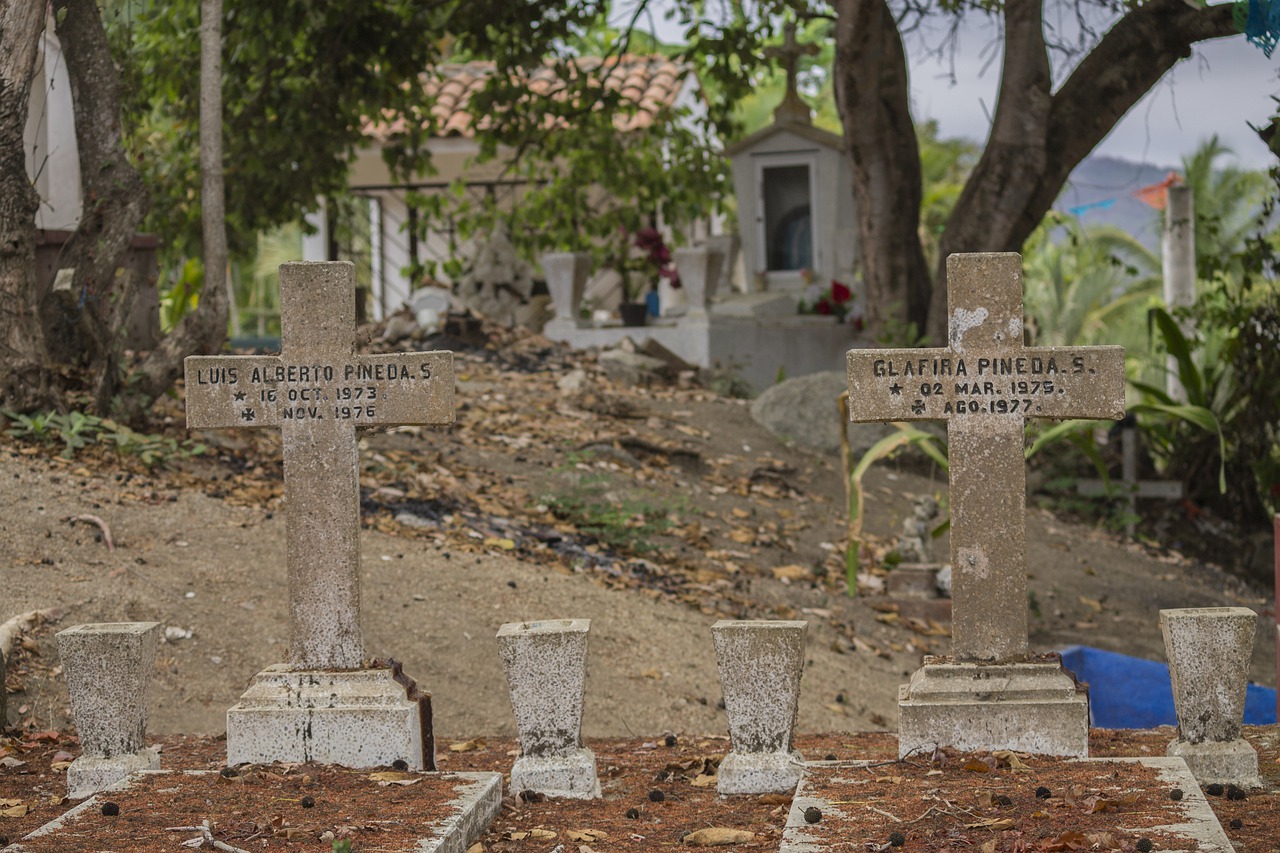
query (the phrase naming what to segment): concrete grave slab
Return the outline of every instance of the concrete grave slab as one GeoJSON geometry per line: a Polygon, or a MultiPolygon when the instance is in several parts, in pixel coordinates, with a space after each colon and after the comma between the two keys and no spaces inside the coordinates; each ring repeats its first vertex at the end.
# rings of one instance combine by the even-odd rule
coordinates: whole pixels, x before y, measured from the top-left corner
{"type": "MultiPolygon", "coordinates": [[[[804,779],[797,786],[784,830],[779,853],[818,853],[833,849],[861,849],[863,841],[883,842],[890,830],[911,825],[892,822],[881,813],[876,814],[876,833],[874,838],[853,837],[840,821],[876,804],[867,800],[863,786],[869,777],[866,770],[873,762],[810,762],[804,779]],[[823,818],[813,824],[806,820],[805,811],[817,807],[823,818]]],[[[1123,763],[1135,763],[1157,770],[1162,795],[1150,798],[1149,808],[1159,809],[1166,822],[1141,830],[1126,826],[1122,815],[1118,815],[1114,829],[1150,833],[1164,833],[1193,844],[1193,848],[1201,853],[1234,853],[1234,849],[1185,763],[1176,758],[1098,758],[1081,760],[1105,773],[1107,767],[1123,763]],[[1173,787],[1183,790],[1182,799],[1175,801],[1162,794],[1173,787]]],[[[874,774],[889,771],[876,761],[874,774]]],[[[921,801],[918,812],[925,812],[931,805],[921,801]]]]}
{"type": "Polygon", "coordinates": [[[1026,418],[1121,418],[1124,412],[1124,354],[1121,347],[1026,347],[1023,342],[1021,257],[1015,253],[952,255],[947,260],[948,302],[948,348],[848,351],[849,417],[855,421],[946,420],[948,433],[951,528],[953,661],[935,662],[933,671],[911,680],[900,696],[900,713],[915,734],[899,739],[903,754],[928,742],[947,745],[956,732],[956,715],[977,716],[988,703],[1003,710],[985,725],[995,747],[1027,741],[1026,725],[1040,731],[1029,739],[1060,755],[1087,755],[1088,705],[1085,693],[1066,699],[1068,674],[1055,677],[1029,693],[1054,697],[1038,711],[1035,698],[1017,698],[1019,713],[1008,714],[1014,703],[1002,701],[999,684],[1045,680],[1043,664],[1035,664],[1022,678],[1008,669],[1029,662],[1027,614],[1024,432],[1026,418]],[[936,666],[999,664],[1000,676],[989,680],[964,669],[945,675],[936,666]],[[973,685],[966,698],[956,687],[973,685]],[[1065,714],[1073,717],[1070,725],[1061,727],[1065,714]],[[935,701],[941,693],[950,697],[944,704],[935,701]]]}
{"type": "Polygon", "coordinates": [[[354,754],[393,753],[417,769],[432,766],[433,756],[423,754],[431,735],[420,736],[425,722],[418,701],[393,700],[398,688],[387,670],[361,673],[367,662],[360,623],[358,439],[363,429],[404,424],[447,424],[453,421],[454,378],[452,352],[355,355],[355,268],[348,262],[283,264],[280,269],[282,352],[279,356],[191,356],[184,361],[188,427],[193,428],[280,428],[282,436],[286,506],[286,559],[289,583],[290,659],[285,672],[273,667],[257,678],[243,702],[228,711],[228,744],[278,745],[279,754],[246,748],[237,755],[255,755],[254,760],[297,760],[298,751],[317,756],[329,748],[317,744],[313,724],[322,706],[302,695],[313,685],[329,685],[336,698],[323,708],[326,721],[347,715],[338,728],[366,741],[354,754]],[[380,741],[394,732],[406,733],[394,745],[380,741]],[[371,724],[389,714],[401,715],[393,724],[371,724]]]}
{"type": "Polygon", "coordinates": [[[712,625],[713,638],[732,747],[718,767],[717,791],[721,794],[753,794],[792,790],[802,773],[803,758],[793,747],[808,622],[801,621],[723,620],[712,625]]]}
{"type": "Polygon", "coordinates": [[[601,797],[594,753],[582,745],[581,729],[585,695],[586,665],[590,620],[574,619],[502,624],[496,637],[509,687],[510,697],[520,737],[521,751],[511,770],[511,789],[516,792],[531,790],[551,796],[584,799],[601,797]]]}
{"type": "Polygon", "coordinates": [[[146,748],[145,739],[149,691],[160,634],[159,622],[79,624],[56,634],[61,663],[67,683],[72,711],[83,752],[66,770],[70,798],[84,798],[140,770],[157,769],[160,765],[158,754],[146,748]]]}
{"type": "MultiPolygon", "coordinates": [[[[487,830],[501,809],[502,774],[488,772],[426,773],[423,778],[450,788],[449,800],[439,815],[424,815],[419,821],[421,836],[406,845],[397,847],[378,845],[378,849],[401,853],[464,853],[487,830]]],[[[44,853],[48,851],[95,850],[108,849],[93,840],[94,824],[101,821],[101,804],[109,799],[119,805],[122,814],[136,808],[156,809],[150,802],[132,803],[130,797],[137,784],[149,778],[166,781],[166,787],[176,790],[183,786],[220,784],[217,771],[192,771],[178,772],[153,770],[141,772],[118,782],[5,848],[13,853],[44,853]]],[[[176,848],[193,833],[165,832],[160,838],[142,837],[145,841],[164,840],[176,848]]],[[[174,826],[191,825],[193,814],[176,812],[162,822],[174,826]]]]}

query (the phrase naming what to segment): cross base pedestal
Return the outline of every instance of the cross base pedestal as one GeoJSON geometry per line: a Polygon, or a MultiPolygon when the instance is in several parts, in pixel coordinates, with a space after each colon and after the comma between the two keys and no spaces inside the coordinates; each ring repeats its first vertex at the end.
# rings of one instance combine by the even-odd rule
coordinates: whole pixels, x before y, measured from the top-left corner
{"type": "Polygon", "coordinates": [[[1035,754],[1074,757],[1088,757],[1089,713],[1087,691],[1059,662],[1035,662],[996,664],[939,662],[938,658],[926,658],[925,665],[914,673],[909,683],[899,687],[899,754],[902,758],[917,750],[932,750],[935,745],[967,751],[1004,749],[1035,754]]]}
{"type": "Polygon", "coordinates": [[[305,762],[332,764],[354,768],[385,766],[402,759],[412,771],[434,766],[434,756],[425,755],[432,741],[429,718],[424,722],[419,702],[407,698],[405,686],[395,681],[391,670],[385,668],[348,671],[314,671],[292,670],[285,664],[275,664],[256,675],[239,702],[227,713],[227,747],[229,767],[242,763],[305,762]]]}
{"type": "Polygon", "coordinates": [[[108,757],[83,755],[75,759],[67,768],[68,797],[72,799],[83,799],[108,788],[136,772],[148,770],[158,770],[160,766],[159,754],[153,749],[145,748],[137,752],[108,757]]]}
{"type": "Polygon", "coordinates": [[[1201,785],[1216,783],[1221,784],[1233,784],[1242,788],[1262,787],[1263,783],[1259,777],[1257,753],[1249,743],[1242,738],[1227,742],[1205,741],[1198,744],[1176,739],[1170,742],[1166,754],[1171,757],[1180,757],[1185,761],[1192,774],[1201,785]]]}
{"type": "Polygon", "coordinates": [[[717,793],[721,795],[740,794],[756,794],[793,791],[804,773],[804,758],[799,752],[789,751],[750,753],[730,751],[722,760],[718,770],[717,793]]]}
{"type": "Polygon", "coordinates": [[[510,790],[514,793],[531,790],[553,797],[580,799],[593,799],[601,797],[601,790],[597,775],[594,752],[585,748],[580,748],[562,755],[548,756],[521,756],[513,764],[510,779],[510,790]]]}

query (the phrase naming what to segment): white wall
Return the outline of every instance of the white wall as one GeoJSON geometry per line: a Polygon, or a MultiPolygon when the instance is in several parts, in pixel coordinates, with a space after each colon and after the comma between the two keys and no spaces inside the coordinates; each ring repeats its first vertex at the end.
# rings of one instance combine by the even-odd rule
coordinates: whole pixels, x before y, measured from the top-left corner
{"type": "Polygon", "coordinates": [[[73,230],[78,223],[81,211],[80,174],[69,79],[58,41],[52,33],[52,26],[49,22],[42,39],[30,96],[27,125],[24,135],[24,147],[28,172],[42,201],[36,219],[37,228],[73,230]]]}

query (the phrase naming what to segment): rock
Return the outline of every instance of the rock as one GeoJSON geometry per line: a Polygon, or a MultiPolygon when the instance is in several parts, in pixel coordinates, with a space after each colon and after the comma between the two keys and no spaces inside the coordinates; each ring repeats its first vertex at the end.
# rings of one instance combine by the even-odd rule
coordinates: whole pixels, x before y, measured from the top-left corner
{"type": "MultiPolygon", "coordinates": [[[[845,371],[825,371],[788,380],[771,386],[752,402],[750,411],[753,419],[782,440],[794,443],[798,448],[820,454],[838,454],[840,445],[837,400],[848,384],[845,371]]],[[[859,458],[880,439],[897,431],[892,425],[875,423],[849,423],[845,424],[854,458],[859,458]]],[[[932,422],[915,422],[914,427],[941,438],[945,438],[945,429],[932,422]]]]}
{"type": "Polygon", "coordinates": [[[580,368],[575,368],[564,375],[558,380],[557,385],[558,390],[564,394],[573,394],[582,390],[587,382],[587,375],[586,371],[580,368]]]}
{"type": "Polygon", "coordinates": [[[658,359],[621,349],[613,349],[601,353],[598,362],[610,379],[621,384],[629,386],[645,386],[657,381],[665,380],[669,371],[667,364],[658,359]]]}

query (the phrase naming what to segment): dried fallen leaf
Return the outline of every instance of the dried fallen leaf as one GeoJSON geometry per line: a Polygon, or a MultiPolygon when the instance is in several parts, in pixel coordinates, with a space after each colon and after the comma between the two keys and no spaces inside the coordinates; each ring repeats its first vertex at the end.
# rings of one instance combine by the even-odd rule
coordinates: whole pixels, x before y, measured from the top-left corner
{"type": "Polygon", "coordinates": [[[1015,820],[1011,818],[988,818],[973,823],[965,824],[965,828],[972,829],[988,829],[994,831],[1000,831],[1012,829],[1015,825],[1015,820]]]}
{"type": "Polygon", "coordinates": [[[755,834],[749,831],[722,827],[711,827],[693,832],[685,836],[683,842],[691,846],[724,846],[751,841],[755,839],[755,834]]]}
{"type": "Polygon", "coordinates": [[[512,550],[516,547],[516,543],[511,538],[504,538],[491,537],[484,539],[483,544],[487,547],[496,547],[505,550],[512,550]]]}
{"type": "Polygon", "coordinates": [[[601,830],[591,829],[583,829],[581,830],[569,830],[567,833],[567,840],[577,842],[589,842],[606,840],[609,838],[608,833],[601,830]]]}
{"type": "Polygon", "coordinates": [[[767,793],[758,796],[758,802],[765,805],[789,805],[792,798],[792,794],[780,793],[767,793]]]}
{"type": "Polygon", "coordinates": [[[370,774],[368,778],[383,785],[393,784],[404,786],[415,784],[421,781],[422,777],[405,772],[399,771],[381,771],[370,774]]]}
{"type": "Polygon", "coordinates": [[[30,808],[20,799],[9,799],[0,799],[0,816],[5,817],[22,817],[26,815],[30,808]]]}
{"type": "Polygon", "coordinates": [[[1021,761],[1017,754],[1008,750],[1001,750],[993,753],[993,757],[1003,764],[1015,771],[1029,771],[1032,769],[1021,761]]]}
{"type": "Polygon", "coordinates": [[[1061,851],[1070,851],[1087,849],[1091,846],[1088,839],[1083,833],[1069,829],[1055,838],[1042,842],[1042,849],[1050,853],[1057,853],[1061,851]]]}
{"type": "Polygon", "coordinates": [[[713,787],[718,783],[718,778],[716,775],[700,774],[690,783],[695,787],[713,787]]]}
{"type": "Polygon", "coordinates": [[[786,580],[795,581],[805,579],[811,576],[810,570],[803,566],[796,564],[791,564],[772,568],[771,572],[774,578],[781,580],[786,579],[786,580]]]}
{"type": "Polygon", "coordinates": [[[475,738],[467,741],[450,744],[449,749],[452,752],[468,752],[485,748],[486,742],[484,738],[475,738]]]}
{"type": "Polygon", "coordinates": [[[985,773],[989,772],[994,768],[986,760],[976,757],[970,757],[962,767],[963,770],[980,773],[985,773]]]}

